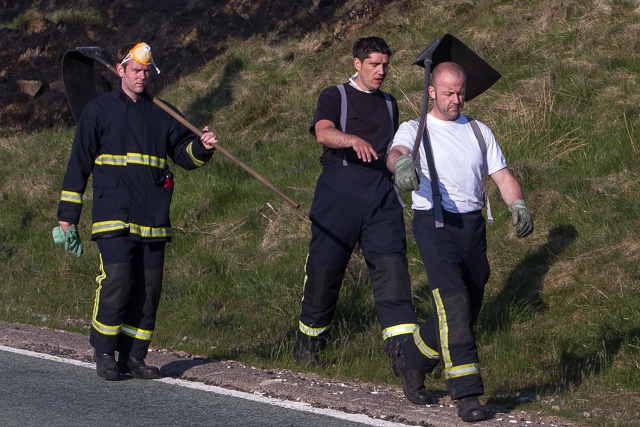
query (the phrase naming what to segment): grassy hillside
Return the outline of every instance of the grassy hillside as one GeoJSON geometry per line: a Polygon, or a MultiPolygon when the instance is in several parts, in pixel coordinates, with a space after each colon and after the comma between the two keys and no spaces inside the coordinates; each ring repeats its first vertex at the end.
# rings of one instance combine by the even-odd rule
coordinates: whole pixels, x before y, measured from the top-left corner
{"type": "MultiPolygon", "coordinates": [[[[302,205],[296,210],[219,153],[201,171],[176,171],[177,191],[171,211],[177,235],[168,248],[164,291],[154,345],[263,365],[296,369],[292,356],[304,275],[303,268],[310,234],[307,216],[319,167],[320,148],[307,132],[321,88],[345,81],[352,71],[351,44],[359,36],[377,35],[386,39],[394,51],[391,73],[384,87],[399,100],[402,121],[419,114],[423,77],[422,68],[410,65],[417,54],[437,36],[450,32],[475,50],[504,76],[493,88],[465,106],[465,112],[491,126],[515,175],[521,180],[537,229],[527,240],[516,239],[507,209],[493,186],[490,190],[495,223],[487,227],[492,273],[477,333],[489,401],[566,416],[586,425],[640,426],[640,194],[640,102],[640,38],[640,8],[635,1],[580,0],[480,1],[414,1],[400,2],[345,2],[344,11],[356,3],[381,8],[381,18],[366,25],[355,19],[283,40],[276,34],[229,40],[225,53],[188,74],[158,94],[180,108],[196,126],[210,125],[220,136],[221,144],[302,205]]],[[[53,245],[51,237],[59,192],[74,129],[60,127],[50,131],[0,138],[0,319],[88,333],[98,261],[96,245],[85,241],[85,256],[75,260],[53,245]]],[[[323,375],[397,384],[383,350],[363,257],[356,253],[349,267],[334,323],[323,375]]],[[[409,237],[409,258],[418,315],[423,320],[431,311],[426,279],[414,241],[409,237]]],[[[86,208],[79,230],[88,241],[90,213],[86,208]]],[[[444,393],[443,380],[429,378],[427,386],[444,393]]]]}

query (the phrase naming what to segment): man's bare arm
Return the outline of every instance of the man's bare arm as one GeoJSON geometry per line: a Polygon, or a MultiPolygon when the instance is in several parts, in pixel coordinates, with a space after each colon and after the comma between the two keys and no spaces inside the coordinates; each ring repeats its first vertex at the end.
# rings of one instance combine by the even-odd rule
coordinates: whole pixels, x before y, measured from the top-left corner
{"type": "Polygon", "coordinates": [[[345,148],[352,147],[360,160],[367,162],[378,159],[378,154],[368,142],[354,135],[345,133],[339,130],[335,127],[334,123],[329,120],[320,120],[315,124],[316,141],[330,148],[345,148]]]}

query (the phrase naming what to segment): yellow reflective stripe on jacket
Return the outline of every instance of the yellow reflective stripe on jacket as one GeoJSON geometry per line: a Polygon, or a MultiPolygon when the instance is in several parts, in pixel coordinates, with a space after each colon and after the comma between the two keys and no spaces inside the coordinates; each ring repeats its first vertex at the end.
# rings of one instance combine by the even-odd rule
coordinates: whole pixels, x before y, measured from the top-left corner
{"type": "Polygon", "coordinates": [[[153,330],[146,330],[138,328],[128,325],[124,324],[122,327],[122,333],[133,338],[145,341],[151,341],[153,334],[153,330]]]}
{"type": "Polygon", "coordinates": [[[127,163],[130,163],[144,165],[155,167],[163,169],[166,167],[166,160],[158,157],[136,153],[127,153],[127,163]]]}
{"type": "Polygon", "coordinates": [[[187,152],[190,157],[196,166],[199,167],[205,164],[205,162],[196,158],[193,153],[193,142],[194,141],[190,142],[186,149],[187,152]]]}
{"type": "Polygon", "coordinates": [[[154,156],[138,153],[127,153],[127,155],[102,154],[95,159],[95,164],[100,165],[125,166],[128,164],[136,164],[164,169],[166,166],[166,159],[161,158],[154,156]]]}
{"type": "Polygon", "coordinates": [[[425,344],[421,337],[419,329],[417,328],[413,334],[414,341],[416,345],[422,354],[426,357],[430,359],[439,359],[439,353],[435,350],[425,344]]]}
{"type": "Polygon", "coordinates": [[[433,293],[435,306],[439,324],[439,329],[442,357],[445,369],[450,369],[453,365],[450,354],[448,334],[449,334],[447,318],[443,302],[438,289],[434,289],[433,293]]]}
{"type": "Polygon", "coordinates": [[[330,325],[320,328],[313,328],[306,325],[300,321],[299,322],[299,327],[300,331],[309,336],[317,337],[318,336],[325,332],[329,329],[330,325]]]}
{"type": "Polygon", "coordinates": [[[480,363],[473,363],[471,364],[467,364],[444,369],[445,379],[449,379],[472,375],[480,374],[480,363]]]}
{"type": "Polygon", "coordinates": [[[167,227],[159,227],[157,228],[135,224],[115,220],[113,221],[105,221],[93,223],[92,228],[92,235],[107,232],[125,229],[129,229],[130,234],[135,234],[145,238],[166,238],[172,236],[172,229],[167,227]]]}
{"type": "Polygon", "coordinates": [[[123,155],[118,155],[102,154],[95,159],[95,165],[105,165],[122,166],[126,166],[127,162],[127,157],[123,155]]]}
{"type": "Polygon", "coordinates": [[[143,226],[135,224],[129,224],[130,233],[139,235],[145,238],[164,238],[172,236],[172,229],[164,227],[156,228],[147,226],[143,226]]]}
{"type": "Polygon", "coordinates": [[[396,336],[406,334],[410,334],[414,332],[418,328],[418,324],[409,323],[411,324],[402,324],[396,325],[386,328],[382,332],[383,340],[396,336]]]}
{"type": "Polygon", "coordinates": [[[104,221],[100,222],[92,223],[92,234],[94,234],[112,231],[120,230],[124,229],[129,228],[129,224],[125,223],[121,221],[104,221]]]}
{"type": "Polygon", "coordinates": [[[82,194],[76,192],[66,191],[62,190],[60,200],[73,203],[82,204],[82,194]]]}

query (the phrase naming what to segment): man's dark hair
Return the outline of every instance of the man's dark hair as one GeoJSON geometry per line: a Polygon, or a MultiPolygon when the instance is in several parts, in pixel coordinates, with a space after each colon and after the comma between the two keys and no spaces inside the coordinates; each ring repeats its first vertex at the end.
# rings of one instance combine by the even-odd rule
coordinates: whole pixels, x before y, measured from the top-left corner
{"type": "Polygon", "coordinates": [[[386,55],[390,57],[392,53],[388,45],[382,38],[378,37],[368,37],[366,38],[360,38],[354,43],[353,48],[353,57],[361,60],[359,61],[363,61],[367,58],[373,53],[381,53],[386,55]]]}
{"type": "MultiPolygon", "coordinates": [[[[128,43],[120,48],[118,51],[117,56],[117,62],[120,63],[123,61],[133,47],[135,47],[137,43],[128,43]]],[[[127,62],[122,66],[126,69],[127,62]]]]}

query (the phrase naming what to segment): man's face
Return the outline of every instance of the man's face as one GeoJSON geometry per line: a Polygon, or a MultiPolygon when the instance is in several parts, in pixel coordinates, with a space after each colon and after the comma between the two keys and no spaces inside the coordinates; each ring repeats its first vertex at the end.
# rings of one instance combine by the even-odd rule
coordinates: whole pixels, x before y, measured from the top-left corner
{"type": "Polygon", "coordinates": [[[381,53],[372,53],[363,61],[357,58],[354,58],[354,65],[358,73],[357,77],[355,80],[359,87],[364,90],[374,91],[380,88],[388,72],[389,62],[389,56],[381,53]]]}
{"type": "Polygon", "coordinates": [[[464,105],[465,96],[466,80],[463,74],[459,73],[454,73],[444,72],[435,79],[432,86],[429,87],[429,93],[434,102],[434,107],[432,110],[433,115],[439,119],[449,121],[455,121],[459,118],[464,105]]]}
{"type": "Polygon", "coordinates": [[[138,95],[144,92],[149,78],[152,65],[144,65],[134,60],[132,60],[127,63],[125,68],[122,64],[117,64],[117,69],[118,73],[122,79],[122,88],[125,93],[135,101],[138,95]]]}

